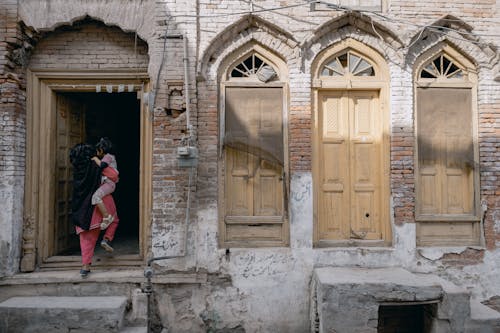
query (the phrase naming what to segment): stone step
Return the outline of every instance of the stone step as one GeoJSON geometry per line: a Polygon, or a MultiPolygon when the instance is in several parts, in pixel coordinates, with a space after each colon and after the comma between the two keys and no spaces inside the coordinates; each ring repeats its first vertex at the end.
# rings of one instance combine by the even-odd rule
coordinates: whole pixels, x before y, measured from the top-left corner
{"type": "Polygon", "coordinates": [[[98,333],[119,332],[123,324],[125,309],[128,298],[120,296],[92,297],[75,297],[41,296],[32,297],[28,296],[9,298],[0,304],[0,332],[18,333],[64,333],[94,332],[98,333]]]}
{"type": "Polygon", "coordinates": [[[125,327],[120,330],[120,333],[147,333],[147,326],[138,326],[134,327],[125,327]]]}
{"type": "Polygon", "coordinates": [[[470,305],[471,317],[466,330],[467,333],[495,333],[500,332],[500,313],[476,300],[471,300],[470,305]]]}

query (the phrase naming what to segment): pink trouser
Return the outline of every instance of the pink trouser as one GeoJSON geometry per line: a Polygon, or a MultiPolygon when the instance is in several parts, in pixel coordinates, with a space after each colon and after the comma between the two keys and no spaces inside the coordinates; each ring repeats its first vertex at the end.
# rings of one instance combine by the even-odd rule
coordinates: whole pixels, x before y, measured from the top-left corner
{"type": "Polygon", "coordinates": [[[115,183],[110,180],[105,180],[100,186],[93,195],[92,198],[92,205],[95,205],[102,202],[102,198],[106,196],[107,195],[111,194],[115,191],[116,185],[115,183]]]}
{"type": "MultiPolygon", "coordinates": [[[[82,231],[79,235],[80,239],[80,245],[82,257],[82,264],[85,265],[91,264],[94,253],[96,243],[101,231],[99,227],[86,231],[82,231]]],[[[118,226],[118,221],[115,219],[108,227],[105,231],[103,238],[112,241],[114,237],[116,230],[118,226]]]]}

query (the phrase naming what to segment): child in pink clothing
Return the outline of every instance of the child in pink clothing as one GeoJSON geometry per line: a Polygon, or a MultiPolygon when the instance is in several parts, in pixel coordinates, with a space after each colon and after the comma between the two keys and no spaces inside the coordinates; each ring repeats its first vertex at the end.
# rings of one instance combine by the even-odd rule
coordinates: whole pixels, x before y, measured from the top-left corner
{"type": "MultiPolygon", "coordinates": [[[[96,205],[99,209],[103,217],[102,221],[100,225],[101,230],[105,230],[113,221],[116,216],[109,214],[103,202],[102,198],[114,192],[117,184],[112,180],[105,176],[102,176],[101,180],[101,184],[92,197],[92,205],[96,205]]],[[[101,170],[107,167],[112,167],[118,175],[117,163],[114,155],[110,154],[113,148],[111,141],[107,138],[101,138],[99,142],[96,144],[97,156],[95,156],[91,159],[101,168],[101,170]]]]}

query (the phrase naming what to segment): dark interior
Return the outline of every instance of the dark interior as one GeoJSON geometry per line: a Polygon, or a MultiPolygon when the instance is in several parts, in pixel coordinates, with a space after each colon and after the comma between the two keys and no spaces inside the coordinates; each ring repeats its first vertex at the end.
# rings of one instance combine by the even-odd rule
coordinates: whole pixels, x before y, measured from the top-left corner
{"type": "Polygon", "coordinates": [[[379,306],[377,333],[427,333],[432,331],[433,320],[436,316],[436,304],[413,304],[392,305],[383,305],[379,306]]]}
{"type": "MultiPolygon", "coordinates": [[[[95,145],[101,137],[108,137],[114,145],[114,152],[117,162],[120,179],[113,194],[119,218],[119,226],[112,244],[115,255],[126,254],[139,254],[139,178],[140,156],[140,105],[135,92],[124,92],[122,93],[65,93],[70,97],[85,105],[85,142],[95,145]]],[[[96,246],[96,255],[102,251],[99,246],[96,246]]]]}

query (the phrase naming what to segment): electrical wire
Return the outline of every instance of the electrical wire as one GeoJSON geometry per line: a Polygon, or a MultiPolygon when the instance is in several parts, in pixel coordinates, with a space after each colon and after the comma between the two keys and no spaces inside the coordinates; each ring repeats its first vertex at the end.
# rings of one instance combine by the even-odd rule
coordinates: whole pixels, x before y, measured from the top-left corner
{"type": "MultiPolygon", "coordinates": [[[[427,28],[438,33],[444,34],[443,30],[451,31],[463,35],[469,35],[475,37],[500,37],[500,34],[485,34],[469,32],[447,27],[421,24],[398,18],[393,18],[374,11],[359,9],[354,9],[347,6],[343,6],[319,0],[307,0],[302,3],[268,8],[256,9],[253,8],[249,11],[244,11],[210,15],[196,15],[184,14],[171,16],[171,18],[185,18],[189,17],[204,18],[213,18],[254,14],[255,13],[259,13],[270,12],[310,5],[314,3],[319,4],[323,4],[333,9],[345,12],[357,12],[364,14],[374,15],[387,22],[403,24],[423,29],[427,28]]],[[[475,41],[455,36],[448,36],[452,38],[469,42],[479,45],[484,45],[488,43],[475,41]]],[[[461,20],[457,19],[442,18],[441,20],[456,22],[462,22],[461,20]]],[[[493,21],[487,21],[481,20],[481,22],[500,23],[493,21]]]]}
{"type": "Polygon", "coordinates": [[[311,3],[316,2],[316,0],[307,0],[307,2],[298,4],[282,6],[275,7],[264,9],[251,9],[248,11],[233,12],[229,13],[210,15],[191,15],[189,14],[173,15],[170,17],[177,18],[212,18],[232,16],[245,15],[257,13],[277,11],[280,10],[305,6],[311,3]]]}

